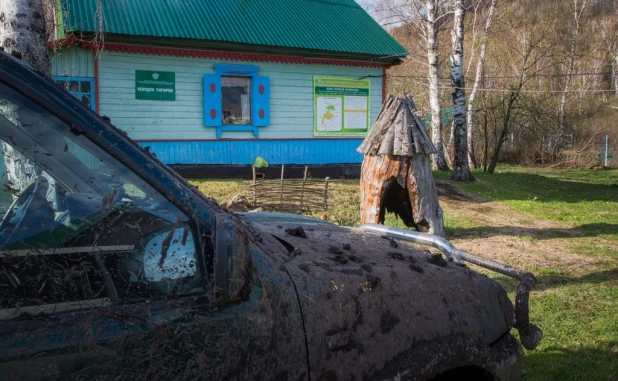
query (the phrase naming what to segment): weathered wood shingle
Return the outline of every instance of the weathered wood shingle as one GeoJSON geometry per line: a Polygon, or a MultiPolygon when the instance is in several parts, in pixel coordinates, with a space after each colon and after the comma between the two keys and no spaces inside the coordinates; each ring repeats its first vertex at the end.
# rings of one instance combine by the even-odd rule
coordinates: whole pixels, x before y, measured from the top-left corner
{"type": "Polygon", "coordinates": [[[423,123],[416,114],[416,109],[412,97],[408,95],[400,95],[395,97],[390,95],[384,103],[376,120],[371,130],[357,150],[359,152],[366,155],[387,155],[412,157],[418,153],[427,155],[437,153],[426,131],[423,123]]]}

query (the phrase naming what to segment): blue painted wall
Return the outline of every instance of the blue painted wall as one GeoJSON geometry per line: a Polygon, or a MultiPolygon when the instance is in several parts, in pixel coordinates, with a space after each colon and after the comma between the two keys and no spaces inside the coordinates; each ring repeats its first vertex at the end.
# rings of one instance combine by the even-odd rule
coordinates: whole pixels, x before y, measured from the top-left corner
{"type": "Polygon", "coordinates": [[[261,156],[270,164],[294,164],[317,165],[340,163],[361,163],[363,156],[355,150],[361,143],[363,139],[318,139],[296,140],[257,140],[229,140],[174,142],[139,142],[143,147],[147,146],[164,162],[170,164],[213,164],[236,165],[251,164],[257,156],[261,156]]]}
{"type": "MultiPolygon", "coordinates": [[[[130,137],[139,141],[162,140],[166,142],[142,142],[163,161],[169,164],[251,164],[256,156],[262,156],[271,164],[307,164],[360,163],[363,157],[355,151],[363,137],[352,139],[337,138],[329,139],[313,139],[313,75],[358,78],[371,76],[371,102],[370,117],[372,124],[378,114],[381,104],[382,86],[381,69],[322,65],[262,63],[243,61],[210,60],[199,58],[165,56],[110,52],[106,51],[102,55],[99,66],[99,94],[100,114],[109,116],[114,124],[128,133],[130,137]],[[259,128],[259,139],[254,139],[251,132],[224,132],[219,141],[215,135],[215,127],[204,127],[203,92],[203,75],[215,73],[214,64],[223,64],[259,66],[259,75],[270,77],[271,92],[270,103],[270,126],[259,128]],[[174,71],[176,78],[176,101],[135,100],[135,70],[174,71]]],[[[54,58],[55,68],[54,73],[66,72],[62,66],[65,61],[76,67],[87,54],[92,58],[92,52],[85,51],[65,53],[64,58],[54,58]]]]}

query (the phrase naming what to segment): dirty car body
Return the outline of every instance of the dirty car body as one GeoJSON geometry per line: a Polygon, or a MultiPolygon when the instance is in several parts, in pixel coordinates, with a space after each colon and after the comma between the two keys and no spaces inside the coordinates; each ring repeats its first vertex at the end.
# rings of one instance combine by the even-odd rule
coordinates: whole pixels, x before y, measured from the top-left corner
{"type": "Polygon", "coordinates": [[[0,204],[3,217],[0,227],[0,367],[3,379],[175,379],[378,380],[401,379],[420,380],[466,374],[489,380],[517,380],[521,372],[522,349],[510,332],[514,322],[514,309],[504,290],[496,282],[465,267],[458,266],[407,245],[354,229],[336,226],[320,220],[289,214],[267,213],[228,214],[149,153],[59,87],[0,52],[0,133],[4,170],[0,204]]]}

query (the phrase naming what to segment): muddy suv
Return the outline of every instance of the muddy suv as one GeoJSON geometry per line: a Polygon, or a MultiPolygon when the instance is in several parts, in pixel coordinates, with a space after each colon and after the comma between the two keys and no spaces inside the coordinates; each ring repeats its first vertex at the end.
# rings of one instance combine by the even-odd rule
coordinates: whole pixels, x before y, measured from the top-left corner
{"type": "Polygon", "coordinates": [[[516,326],[525,347],[535,347],[541,333],[528,322],[527,297],[535,278],[528,274],[460,252],[439,238],[375,226],[353,229],[298,215],[274,213],[228,214],[120,131],[103,120],[62,89],[2,52],[0,56],[0,137],[3,155],[0,236],[0,373],[5,380],[75,379],[401,380],[448,379],[518,380],[521,373],[522,348],[510,332],[516,326]],[[522,279],[514,308],[500,284],[461,265],[462,258],[522,279]],[[450,261],[404,244],[400,240],[421,240],[443,250],[450,261]]]}

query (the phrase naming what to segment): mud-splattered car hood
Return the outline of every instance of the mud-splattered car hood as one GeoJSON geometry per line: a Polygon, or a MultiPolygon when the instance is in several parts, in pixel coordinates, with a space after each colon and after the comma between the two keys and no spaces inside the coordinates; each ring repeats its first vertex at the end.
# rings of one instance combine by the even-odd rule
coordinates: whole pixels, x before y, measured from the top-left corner
{"type": "Polygon", "coordinates": [[[295,282],[305,320],[311,363],[323,373],[332,363],[330,374],[318,374],[318,378],[356,374],[359,379],[372,378],[385,368],[393,358],[403,355],[413,347],[442,338],[462,338],[466,340],[479,340],[488,346],[510,331],[513,319],[513,307],[502,287],[494,281],[465,267],[458,266],[416,248],[351,228],[342,227],[314,218],[282,213],[248,213],[244,214],[256,228],[277,238],[290,254],[282,264],[295,282]]]}

